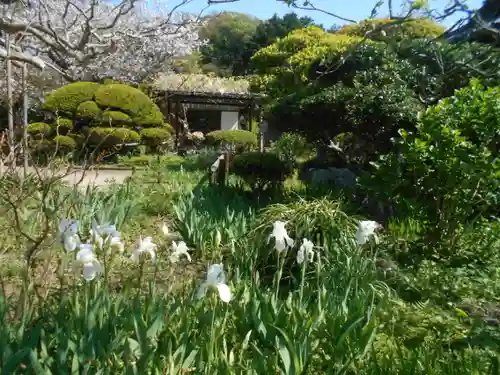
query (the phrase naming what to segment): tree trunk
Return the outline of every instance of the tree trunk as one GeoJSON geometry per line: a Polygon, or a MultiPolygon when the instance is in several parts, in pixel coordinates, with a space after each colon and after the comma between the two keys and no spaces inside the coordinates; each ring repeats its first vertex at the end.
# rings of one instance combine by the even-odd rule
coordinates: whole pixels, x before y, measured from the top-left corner
{"type": "Polygon", "coordinates": [[[14,130],[13,107],[12,77],[12,63],[10,59],[11,50],[10,37],[11,37],[9,33],[5,33],[6,45],[6,50],[7,54],[6,63],[7,95],[8,122],[8,138],[9,158],[12,166],[15,168],[15,147],[14,130]]]}
{"type": "Polygon", "coordinates": [[[28,135],[27,131],[28,123],[28,101],[27,84],[27,80],[28,72],[27,63],[23,63],[22,81],[23,103],[23,174],[25,179],[28,173],[28,160],[29,156],[28,143],[28,135]]]}

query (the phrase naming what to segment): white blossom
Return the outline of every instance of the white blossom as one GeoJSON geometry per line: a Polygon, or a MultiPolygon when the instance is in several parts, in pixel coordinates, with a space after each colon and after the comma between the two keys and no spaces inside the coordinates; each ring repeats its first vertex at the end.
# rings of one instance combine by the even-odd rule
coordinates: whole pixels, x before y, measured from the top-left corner
{"type": "Polygon", "coordinates": [[[275,240],[275,249],[280,253],[287,248],[294,246],[294,240],[290,238],[285,228],[285,223],[281,221],[277,221],[273,223],[273,230],[271,234],[268,239],[268,244],[273,237],[275,240]]]}
{"type": "Polygon", "coordinates": [[[357,230],[355,237],[358,245],[363,245],[367,242],[372,236],[377,244],[378,242],[378,237],[375,232],[376,229],[380,228],[380,224],[374,221],[360,221],[357,230]]]}
{"type": "Polygon", "coordinates": [[[80,249],[77,254],[76,259],[76,263],[83,265],[83,278],[88,281],[93,280],[99,274],[103,272],[103,268],[97,259],[96,255],[93,251],[93,246],[90,244],[81,244],[80,249]]]}
{"type": "Polygon", "coordinates": [[[130,259],[134,261],[139,261],[141,256],[145,254],[149,255],[152,263],[156,263],[156,253],[157,245],[152,242],[152,237],[145,237],[144,239],[140,238],[133,251],[130,259]]]}
{"type": "Polygon", "coordinates": [[[226,279],[222,264],[213,264],[208,268],[206,280],[200,287],[197,294],[199,299],[205,295],[207,289],[213,288],[217,290],[219,294],[220,299],[224,302],[229,302],[232,298],[231,291],[229,287],[226,283],[226,279]]]}
{"type": "Polygon", "coordinates": [[[188,252],[188,248],[185,242],[181,240],[178,244],[174,241],[172,241],[172,248],[173,250],[169,258],[171,262],[175,263],[179,261],[181,255],[182,255],[186,256],[189,262],[191,262],[191,258],[188,252]]]}
{"type": "Polygon", "coordinates": [[[313,249],[314,249],[314,244],[309,240],[305,238],[304,238],[302,244],[299,249],[297,253],[297,263],[301,265],[304,261],[311,262],[313,261],[315,253],[313,249]]]}
{"type": "Polygon", "coordinates": [[[61,238],[64,248],[67,252],[71,252],[75,251],[78,246],[79,246],[81,242],[78,234],[78,230],[79,222],[76,220],[66,219],[62,219],[59,225],[59,230],[61,238]]]}

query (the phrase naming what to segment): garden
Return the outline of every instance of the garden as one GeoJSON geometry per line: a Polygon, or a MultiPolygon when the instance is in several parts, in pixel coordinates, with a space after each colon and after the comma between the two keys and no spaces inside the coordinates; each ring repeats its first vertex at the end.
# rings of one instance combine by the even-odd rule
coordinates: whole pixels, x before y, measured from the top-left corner
{"type": "Polygon", "coordinates": [[[455,44],[436,39],[445,28],[427,18],[410,18],[403,23],[388,19],[373,19],[329,31],[314,25],[298,27],[257,50],[238,67],[246,78],[204,76],[211,82],[245,80],[250,91],[266,98],[259,114],[279,136],[259,150],[259,124],[248,124],[245,129],[192,132],[164,115],[162,97],[152,79],[133,85],[124,79],[80,80],[50,90],[31,115],[24,134],[18,129],[8,141],[23,144],[17,166],[11,150],[3,143],[0,188],[0,364],[1,374],[291,374],[336,374],[493,375],[500,374],[500,96],[499,49],[490,43],[468,41],[455,44]],[[63,177],[76,165],[84,172],[109,166],[132,170],[126,181],[97,185],[67,182],[63,177]],[[221,154],[229,158],[213,180],[211,167],[221,154]],[[20,171],[21,164],[29,160],[30,170],[20,171]]]}

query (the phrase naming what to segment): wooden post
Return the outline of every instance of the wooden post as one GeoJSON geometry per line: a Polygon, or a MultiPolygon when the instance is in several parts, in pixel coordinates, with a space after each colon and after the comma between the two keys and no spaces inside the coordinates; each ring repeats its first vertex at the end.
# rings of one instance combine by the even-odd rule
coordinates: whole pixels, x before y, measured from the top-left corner
{"type": "Polygon", "coordinates": [[[178,150],[179,152],[179,137],[180,133],[179,124],[179,117],[180,101],[178,97],[176,98],[175,107],[175,124],[176,138],[175,143],[177,152],[178,150]]]}
{"type": "Polygon", "coordinates": [[[268,124],[265,120],[261,122],[260,127],[259,135],[260,147],[260,152],[264,152],[265,137],[265,133],[266,133],[268,128],[268,124]]]}

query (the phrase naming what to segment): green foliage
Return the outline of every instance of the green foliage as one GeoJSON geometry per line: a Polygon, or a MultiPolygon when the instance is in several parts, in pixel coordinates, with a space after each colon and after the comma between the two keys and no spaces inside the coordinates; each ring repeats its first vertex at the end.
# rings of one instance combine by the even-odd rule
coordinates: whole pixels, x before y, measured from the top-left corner
{"type": "Polygon", "coordinates": [[[206,24],[201,28],[199,33],[201,38],[208,41],[207,45],[202,46],[200,50],[204,63],[212,63],[219,67],[221,70],[233,75],[243,75],[248,73],[248,62],[252,54],[252,49],[248,48],[257,26],[260,22],[258,19],[245,14],[230,12],[223,12],[210,18],[206,24]]]}
{"type": "Polygon", "coordinates": [[[167,129],[163,128],[148,128],[141,130],[140,135],[142,140],[146,145],[153,146],[157,146],[170,139],[172,134],[167,129]]]}
{"type": "Polygon", "coordinates": [[[454,237],[463,227],[473,223],[479,218],[498,214],[500,199],[500,167],[497,156],[500,144],[498,118],[500,114],[500,98],[498,94],[499,87],[485,89],[479,81],[473,80],[469,86],[456,92],[454,96],[443,100],[435,106],[429,107],[423,114],[415,132],[401,130],[397,143],[399,147],[399,155],[384,155],[381,159],[381,164],[373,178],[373,186],[379,194],[379,198],[397,205],[404,213],[409,212],[429,222],[430,229],[439,240],[445,237],[454,237]]]}
{"type": "Polygon", "coordinates": [[[103,123],[108,124],[114,125],[119,124],[124,124],[132,122],[130,116],[125,113],[118,111],[107,110],[102,113],[102,115],[101,119],[103,123]]]}
{"type": "Polygon", "coordinates": [[[243,130],[217,130],[207,133],[205,136],[208,143],[215,146],[224,148],[228,147],[232,148],[233,147],[245,149],[249,149],[257,145],[257,136],[253,133],[249,131],[243,130]]]}
{"type": "Polygon", "coordinates": [[[344,133],[352,133],[348,143],[344,142],[344,152],[351,161],[363,164],[377,156],[381,152],[392,150],[391,138],[397,135],[400,128],[413,128],[417,120],[417,116],[422,107],[415,95],[400,81],[398,77],[378,69],[358,73],[351,84],[338,83],[317,93],[298,100],[292,97],[289,102],[284,102],[273,108],[272,117],[270,121],[277,129],[287,131],[299,131],[305,135],[312,141],[319,141],[326,144],[337,135],[344,133]]]}
{"type": "Polygon", "coordinates": [[[76,149],[77,144],[75,140],[72,137],[64,135],[57,135],[53,140],[57,147],[64,150],[72,150],[76,149]]]}
{"type": "Polygon", "coordinates": [[[55,130],[58,135],[66,135],[70,132],[71,132],[74,126],[73,122],[71,119],[63,118],[57,118],[53,126],[55,130]]]}
{"type": "Polygon", "coordinates": [[[90,100],[80,103],[78,106],[75,114],[77,118],[93,120],[100,118],[102,111],[98,106],[96,102],[90,100]]]}
{"type": "Polygon", "coordinates": [[[437,37],[444,33],[445,27],[438,23],[430,19],[425,18],[407,19],[401,21],[388,18],[382,18],[378,19],[371,19],[363,21],[359,23],[346,25],[339,29],[336,33],[346,35],[363,37],[367,36],[369,39],[379,41],[392,41],[406,39],[433,38],[437,37]]]}
{"type": "Polygon", "coordinates": [[[164,124],[163,122],[162,128],[166,130],[171,134],[175,134],[175,130],[173,126],[170,124],[165,122],[164,124]]]}
{"type": "Polygon", "coordinates": [[[299,134],[295,133],[290,133],[284,132],[280,137],[273,145],[273,149],[276,154],[281,161],[288,165],[292,169],[296,167],[298,162],[298,159],[304,156],[312,148],[308,144],[306,138],[299,134]]]}
{"type": "Polygon", "coordinates": [[[234,156],[230,168],[231,172],[240,177],[247,183],[257,192],[261,192],[269,188],[273,189],[280,188],[292,171],[289,165],[281,160],[275,153],[248,152],[234,156]]]}
{"type": "Polygon", "coordinates": [[[136,132],[130,129],[126,128],[93,127],[89,129],[89,143],[96,145],[107,146],[112,146],[124,143],[132,143],[140,141],[140,135],[136,132]]]}
{"type": "Polygon", "coordinates": [[[27,128],[27,132],[32,136],[39,138],[48,136],[51,132],[52,130],[51,126],[43,122],[36,122],[34,123],[30,123],[27,128]]]}
{"type": "Polygon", "coordinates": [[[95,101],[99,107],[114,110],[119,110],[125,113],[131,117],[133,122],[138,125],[146,125],[151,126],[163,124],[163,116],[156,104],[154,104],[148,96],[135,88],[122,84],[111,84],[107,85],[102,85],[95,91],[95,101]]]}
{"type": "Polygon", "coordinates": [[[84,102],[93,100],[94,95],[100,86],[98,83],[90,82],[75,82],[62,87],[52,92],[45,100],[43,106],[44,109],[52,112],[58,112],[73,116],[80,104],[84,102]]]}

